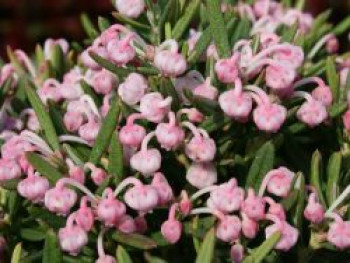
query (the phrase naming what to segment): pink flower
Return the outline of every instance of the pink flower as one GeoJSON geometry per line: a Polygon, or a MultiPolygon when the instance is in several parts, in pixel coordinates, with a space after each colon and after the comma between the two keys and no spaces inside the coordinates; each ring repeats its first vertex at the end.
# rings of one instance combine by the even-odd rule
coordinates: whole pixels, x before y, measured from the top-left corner
{"type": "Polygon", "coordinates": [[[136,105],[141,99],[145,94],[148,89],[148,87],[147,83],[145,79],[142,75],[135,73],[131,73],[125,80],[124,82],[119,85],[118,89],[118,93],[122,101],[126,103],[128,105],[136,105]]]}
{"type": "Polygon", "coordinates": [[[115,6],[118,11],[123,15],[127,17],[134,18],[138,18],[143,12],[145,8],[145,5],[144,0],[116,0],[115,2],[115,6]]]}
{"type": "Polygon", "coordinates": [[[105,198],[101,200],[98,204],[96,211],[98,219],[102,221],[106,226],[114,226],[123,215],[125,214],[126,210],[125,204],[115,198],[113,192],[109,187],[105,191],[105,198]]]}
{"type": "Polygon", "coordinates": [[[78,226],[79,226],[84,230],[88,232],[89,231],[92,229],[94,222],[94,215],[92,209],[87,205],[88,199],[87,195],[81,198],[80,208],[76,211],[76,219],[75,219],[78,226]]]}
{"type": "Polygon", "coordinates": [[[162,123],[158,124],[156,129],[155,132],[156,137],[158,141],[162,147],[163,148],[167,150],[175,149],[183,142],[185,135],[185,134],[181,127],[177,125],[176,121],[176,117],[174,113],[173,112],[169,112],[168,117],[169,115],[169,123],[162,123]]]}
{"type": "Polygon", "coordinates": [[[271,171],[267,173],[262,184],[262,187],[266,185],[267,189],[268,192],[277,196],[282,197],[286,197],[289,195],[292,181],[295,175],[294,173],[285,167],[280,167],[277,169],[271,170],[271,171]]]}
{"type": "Polygon", "coordinates": [[[115,259],[111,256],[107,255],[102,255],[104,256],[101,256],[97,259],[95,263],[117,263],[115,259]]]}
{"type": "Polygon", "coordinates": [[[174,197],[173,191],[167,180],[163,174],[159,172],[158,172],[156,173],[155,173],[151,184],[156,190],[158,194],[159,200],[159,205],[161,206],[165,205],[171,201],[174,197]]]}
{"type": "Polygon", "coordinates": [[[327,240],[337,248],[341,250],[342,250],[346,249],[350,247],[350,221],[343,221],[343,220],[339,215],[335,214],[331,215],[335,220],[332,224],[331,222],[328,232],[327,236],[327,240]]]}
{"type": "Polygon", "coordinates": [[[155,123],[160,123],[168,113],[170,111],[170,107],[172,100],[171,96],[165,99],[163,97],[160,93],[156,92],[152,92],[145,95],[141,98],[140,105],[140,111],[143,116],[148,120],[155,123]]]}
{"type": "Polygon", "coordinates": [[[242,232],[244,236],[250,239],[251,239],[255,238],[259,230],[259,225],[255,220],[251,219],[244,213],[242,213],[242,232]]]}
{"type": "Polygon", "coordinates": [[[118,220],[117,229],[120,231],[127,234],[134,233],[138,230],[137,229],[134,219],[130,216],[128,215],[124,215],[118,220]]]}
{"type": "Polygon", "coordinates": [[[228,84],[234,83],[239,73],[238,65],[239,53],[235,53],[231,58],[218,60],[215,65],[215,71],[217,75],[219,80],[223,83],[228,84]]]}
{"type": "Polygon", "coordinates": [[[131,157],[130,162],[131,167],[137,171],[141,172],[143,175],[148,176],[152,175],[152,174],[160,169],[161,165],[161,156],[160,152],[156,149],[155,148],[151,149],[148,149],[147,146],[148,143],[155,134],[154,132],[150,132],[144,139],[142,143],[141,149],[131,157]]]}
{"type": "Polygon", "coordinates": [[[272,215],[267,214],[266,218],[274,222],[274,224],[269,226],[265,229],[266,239],[267,239],[276,232],[280,232],[281,233],[281,237],[279,241],[275,246],[275,249],[279,250],[286,251],[290,250],[296,243],[298,239],[299,234],[297,229],[293,227],[285,221],[282,221],[278,218],[272,215]]]}
{"type": "Polygon", "coordinates": [[[221,108],[226,115],[240,122],[246,122],[252,110],[253,103],[250,95],[246,92],[242,92],[242,85],[241,81],[238,77],[235,81],[235,88],[224,92],[219,96],[219,103],[221,108]]]}
{"type": "Polygon", "coordinates": [[[321,85],[323,86],[319,86],[312,91],[312,97],[317,100],[321,102],[327,107],[331,106],[333,98],[332,93],[329,87],[325,85],[321,85]]]}
{"type": "Polygon", "coordinates": [[[146,129],[141,126],[133,123],[137,119],[142,118],[144,117],[140,114],[134,113],[136,114],[132,114],[128,117],[126,125],[122,127],[119,133],[119,138],[121,143],[124,145],[132,147],[139,147],[141,144],[146,135],[146,129]]]}
{"type": "Polygon", "coordinates": [[[239,210],[244,199],[244,190],[238,187],[236,179],[233,178],[226,183],[220,185],[214,190],[210,192],[210,196],[207,202],[207,206],[212,209],[220,211],[224,213],[228,213],[239,210]]]}
{"type": "Polygon", "coordinates": [[[17,189],[20,195],[35,203],[40,203],[44,201],[45,194],[48,189],[49,191],[49,182],[46,178],[42,177],[41,177],[36,173],[34,173],[33,169],[30,169],[28,173],[28,177],[20,182],[17,187],[17,189]]]}
{"type": "Polygon", "coordinates": [[[117,65],[122,66],[130,62],[134,59],[136,52],[135,54],[135,49],[133,48],[131,44],[134,38],[135,38],[135,34],[133,33],[129,33],[122,39],[116,39],[110,40],[107,44],[106,49],[108,54],[108,58],[117,65]]]}
{"type": "Polygon", "coordinates": [[[242,204],[242,209],[241,207],[242,212],[246,214],[249,218],[254,220],[257,221],[261,220],[265,218],[265,203],[264,199],[260,197],[255,195],[254,191],[251,187],[248,191],[248,193],[247,197],[242,204]]]}
{"type": "Polygon", "coordinates": [[[231,258],[234,262],[235,263],[242,263],[244,255],[244,247],[240,244],[237,243],[237,244],[232,245],[230,252],[231,258]]]}
{"type": "Polygon", "coordinates": [[[158,47],[157,46],[154,59],[154,63],[157,68],[161,71],[163,75],[171,77],[176,77],[182,75],[186,71],[187,67],[187,63],[185,59],[182,54],[178,52],[178,43],[174,40],[171,39],[164,42],[158,47]]]}
{"type": "Polygon", "coordinates": [[[56,187],[46,191],[44,201],[46,208],[50,211],[54,213],[56,213],[60,215],[67,215],[72,207],[74,206],[77,200],[77,196],[76,192],[66,187],[65,186],[64,179],[62,179],[57,182],[56,187]]]}
{"type": "Polygon", "coordinates": [[[105,69],[102,69],[94,74],[94,75],[91,82],[92,86],[96,93],[105,95],[110,93],[116,87],[118,80],[116,76],[109,71],[105,69]]]}
{"type": "Polygon", "coordinates": [[[318,202],[317,198],[316,193],[311,193],[309,196],[307,206],[305,207],[304,214],[305,218],[309,220],[311,222],[315,224],[317,224],[321,223],[324,219],[325,214],[325,210],[323,206],[318,202]]]}
{"type": "Polygon", "coordinates": [[[67,54],[69,50],[69,46],[68,42],[64,39],[52,39],[50,38],[46,40],[44,44],[44,54],[46,59],[49,60],[51,56],[51,53],[56,45],[60,47],[64,55],[66,55],[67,54]]]}
{"type": "Polygon", "coordinates": [[[342,120],[343,118],[343,124],[346,130],[349,131],[350,131],[350,110],[347,110],[344,114],[342,120]]]}
{"type": "Polygon", "coordinates": [[[0,183],[5,181],[19,178],[21,175],[21,168],[17,163],[16,161],[9,159],[0,159],[0,183]]]}
{"type": "Polygon", "coordinates": [[[75,256],[80,253],[81,249],[88,243],[88,238],[87,234],[84,229],[74,223],[74,221],[76,216],[75,212],[68,217],[66,227],[60,229],[58,233],[58,235],[60,246],[62,250],[67,252],[72,255],[75,256]]]}
{"type": "Polygon", "coordinates": [[[158,205],[159,199],[158,193],[155,187],[147,185],[139,184],[133,187],[126,192],[124,196],[124,199],[128,206],[135,210],[140,211],[138,212],[146,213],[152,210],[158,205]]]}
{"type": "Polygon", "coordinates": [[[220,220],[216,228],[216,236],[221,240],[225,242],[229,242],[230,243],[238,239],[240,235],[241,229],[241,223],[240,219],[236,216],[227,215],[220,219],[220,220]]]}
{"type": "Polygon", "coordinates": [[[161,227],[161,231],[162,235],[169,243],[174,244],[178,242],[181,236],[182,230],[182,226],[181,222],[176,219],[175,216],[176,211],[177,207],[177,204],[173,204],[170,209],[169,213],[169,217],[167,221],[163,222],[162,226],[161,227]]]}
{"type": "Polygon", "coordinates": [[[209,162],[203,163],[192,163],[188,170],[186,174],[186,178],[189,183],[193,186],[199,189],[201,189],[214,184],[217,182],[217,173],[216,168],[213,163],[209,162]]]}
{"type": "MultiPolygon", "coordinates": [[[[306,94],[305,93],[305,97],[307,100],[299,109],[297,112],[297,118],[302,122],[306,124],[311,128],[321,124],[322,123],[327,119],[328,115],[327,111],[323,103],[317,100],[312,98],[310,95],[306,94]]],[[[298,92],[295,93],[301,94],[302,92],[300,91],[298,92]]]]}
{"type": "Polygon", "coordinates": [[[208,77],[203,84],[200,85],[196,87],[193,91],[193,92],[195,95],[203,97],[210,100],[216,100],[216,99],[218,95],[218,91],[216,87],[212,86],[210,82],[211,82],[210,77],[208,77]]]}

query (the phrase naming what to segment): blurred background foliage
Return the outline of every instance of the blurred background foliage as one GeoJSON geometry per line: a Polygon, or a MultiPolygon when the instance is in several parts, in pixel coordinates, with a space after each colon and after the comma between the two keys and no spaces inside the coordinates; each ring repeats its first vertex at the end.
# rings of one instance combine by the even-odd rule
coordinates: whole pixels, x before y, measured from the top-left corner
{"type": "MultiPolygon", "coordinates": [[[[113,9],[110,0],[0,0],[0,57],[5,58],[6,46],[9,45],[15,48],[20,48],[26,51],[33,51],[36,42],[43,42],[47,37],[58,38],[63,37],[69,40],[80,40],[84,38],[84,34],[80,24],[79,16],[82,12],[86,12],[91,18],[96,18],[100,15],[108,15],[113,9]]],[[[335,23],[346,15],[350,13],[350,0],[305,0],[307,4],[307,10],[314,14],[318,14],[328,8],[333,8],[333,13],[332,18],[335,23]]]]}

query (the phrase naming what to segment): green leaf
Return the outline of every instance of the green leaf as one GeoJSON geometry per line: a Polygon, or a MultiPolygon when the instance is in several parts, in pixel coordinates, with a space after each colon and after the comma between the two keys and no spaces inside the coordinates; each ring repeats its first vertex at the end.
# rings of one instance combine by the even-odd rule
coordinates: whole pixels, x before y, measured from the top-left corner
{"type": "Polygon", "coordinates": [[[343,21],[338,24],[332,29],[332,33],[338,36],[343,34],[349,31],[350,27],[350,16],[347,16],[343,21]]]}
{"type": "Polygon", "coordinates": [[[197,255],[195,263],[211,263],[213,260],[214,256],[215,244],[216,240],[215,233],[215,228],[211,228],[206,235],[202,244],[201,245],[199,252],[197,255]]]}
{"type": "Polygon", "coordinates": [[[101,32],[102,32],[109,28],[111,24],[106,18],[99,16],[98,19],[98,26],[101,32]]]}
{"type": "Polygon", "coordinates": [[[180,106],[180,99],[177,91],[176,91],[174,86],[171,80],[167,78],[163,77],[160,80],[160,90],[161,94],[165,97],[169,97],[169,95],[172,99],[171,107],[172,111],[176,112],[179,110],[180,106]]]}
{"type": "Polygon", "coordinates": [[[310,181],[311,185],[315,188],[319,199],[323,206],[327,206],[326,205],[325,199],[322,192],[322,187],[321,183],[322,179],[321,172],[322,174],[322,158],[321,154],[317,149],[313,154],[312,156],[310,174],[310,181]]]}
{"type": "Polygon", "coordinates": [[[263,261],[266,257],[273,249],[275,246],[279,241],[281,237],[281,233],[280,232],[276,232],[272,235],[266,240],[256,249],[254,251],[252,254],[244,259],[243,263],[258,263],[263,262],[263,261]]]}
{"type": "Polygon", "coordinates": [[[249,36],[251,27],[251,23],[249,19],[245,18],[241,18],[241,19],[238,23],[231,37],[231,46],[234,46],[235,44],[238,40],[247,38],[249,36]]]}
{"type": "Polygon", "coordinates": [[[35,242],[44,240],[45,238],[46,233],[39,229],[31,228],[24,228],[20,229],[20,235],[23,239],[35,242]]]}
{"type": "Polygon", "coordinates": [[[210,24],[210,26],[211,34],[214,40],[218,53],[221,58],[226,58],[231,56],[231,49],[225,25],[225,23],[221,10],[221,1],[217,0],[208,0],[206,1],[207,5],[207,11],[210,24]]]}
{"type": "Polygon", "coordinates": [[[116,255],[118,263],[131,263],[133,262],[130,256],[127,252],[123,247],[119,245],[117,249],[116,255]]]}
{"type": "Polygon", "coordinates": [[[35,112],[40,124],[40,127],[44,130],[45,136],[49,144],[52,148],[54,151],[59,150],[59,141],[54,126],[50,117],[46,110],[44,105],[29,81],[27,79],[26,84],[25,91],[28,99],[35,112]]]}
{"type": "Polygon", "coordinates": [[[114,177],[114,180],[117,185],[124,177],[124,167],[123,146],[120,142],[118,136],[116,132],[112,134],[112,136],[110,146],[109,160],[108,165],[108,174],[109,174],[114,177]]]}
{"type": "Polygon", "coordinates": [[[122,244],[123,244],[136,248],[143,250],[147,250],[156,248],[157,244],[154,240],[142,235],[138,234],[125,234],[121,232],[115,232],[112,236],[113,239],[122,244]]]}
{"type": "Polygon", "coordinates": [[[30,207],[28,210],[29,214],[34,218],[37,220],[41,220],[45,222],[47,224],[55,229],[57,229],[61,228],[66,224],[66,220],[64,217],[58,216],[54,214],[43,208],[35,207],[30,207]]]}
{"type": "Polygon", "coordinates": [[[63,176],[58,170],[42,157],[38,154],[30,152],[29,152],[25,154],[28,161],[40,174],[48,179],[52,185],[55,185],[57,181],[63,177],[63,176]]]}
{"type": "Polygon", "coordinates": [[[20,181],[19,179],[10,179],[12,180],[7,180],[1,183],[1,188],[3,188],[7,190],[17,190],[17,186],[20,181]]]}
{"type": "Polygon", "coordinates": [[[339,81],[340,83],[339,77],[337,73],[335,61],[333,57],[329,57],[327,58],[326,67],[326,73],[328,82],[331,89],[334,100],[336,101],[338,100],[339,90],[339,81]]]}
{"type": "Polygon", "coordinates": [[[87,14],[83,13],[80,18],[81,20],[82,25],[84,30],[89,37],[89,38],[93,40],[98,37],[99,34],[97,30],[91,21],[87,14]]]}
{"type": "Polygon", "coordinates": [[[112,12],[112,16],[116,18],[116,19],[124,24],[130,25],[136,29],[141,30],[151,30],[151,28],[150,26],[143,23],[141,23],[135,20],[129,18],[117,12],[112,12]]]}
{"type": "Polygon", "coordinates": [[[297,9],[301,11],[303,10],[305,6],[305,2],[307,1],[304,0],[297,0],[296,5],[295,4],[296,9],[297,9]]]}
{"type": "Polygon", "coordinates": [[[65,63],[65,57],[62,49],[60,45],[54,45],[51,50],[50,57],[52,68],[54,70],[56,78],[61,79],[65,71],[66,64],[65,63]]]}
{"type": "Polygon", "coordinates": [[[84,158],[76,149],[71,146],[67,144],[63,144],[63,146],[62,146],[64,150],[67,154],[76,164],[80,165],[84,165],[84,158]]]}
{"type": "Polygon", "coordinates": [[[108,60],[100,56],[93,52],[89,52],[90,57],[95,60],[97,64],[115,74],[119,77],[126,77],[130,72],[130,70],[124,68],[118,67],[114,64],[108,60]]]}
{"type": "Polygon", "coordinates": [[[67,134],[68,132],[63,121],[63,119],[62,115],[58,106],[50,101],[48,101],[49,107],[49,115],[53,123],[54,127],[58,134],[67,134]]]}
{"type": "Polygon", "coordinates": [[[205,51],[210,44],[212,39],[210,28],[206,28],[208,29],[204,30],[196,44],[188,59],[189,63],[194,63],[198,61],[198,60],[205,51]]]}
{"type": "Polygon", "coordinates": [[[15,248],[12,254],[11,261],[11,263],[20,263],[21,261],[22,243],[18,243],[15,248]]]}
{"type": "Polygon", "coordinates": [[[343,102],[339,103],[332,105],[330,109],[329,110],[329,115],[331,118],[335,118],[343,114],[347,109],[347,104],[346,102],[343,102]]]}
{"type": "Polygon", "coordinates": [[[293,221],[295,226],[300,230],[298,231],[302,231],[303,215],[303,213],[305,205],[306,194],[305,183],[305,179],[303,174],[302,173],[298,173],[296,176],[298,177],[298,183],[297,183],[295,188],[296,188],[298,192],[298,196],[296,206],[292,213],[293,217],[293,221]]]}
{"type": "Polygon", "coordinates": [[[339,181],[341,169],[342,161],[342,157],[340,152],[334,152],[330,157],[327,168],[327,187],[326,194],[327,200],[329,205],[333,203],[336,199],[339,193],[339,181]]]}
{"type": "Polygon", "coordinates": [[[282,41],[280,42],[287,42],[292,43],[297,32],[299,24],[298,23],[294,23],[293,25],[289,27],[284,31],[282,36],[281,39],[282,41]]]}
{"type": "Polygon", "coordinates": [[[179,5],[178,7],[179,3],[178,0],[169,0],[166,5],[164,9],[161,13],[161,17],[160,17],[158,25],[158,29],[159,37],[160,37],[159,41],[160,43],[163,39],[165,30],[165,23],[175,18],[176,16],[176,12],[178,11],[179,5]]]}
{"type": "Polygon", "coordinates": [[[272,169],[274,164],[275,150],[274,146],[271,141],[268,141],[258,150],[251,166],[248,173],[246,183],[246,187],[247,189],[251,187],[258,191],[260,187],[262,181],[264,177],[267,173],[269,171],[272,169]]]}
{"type": "Polygon", "coordinates": [[[80,85],[81,83],[81,88],[83,89],[84,93],[88,95],[92,98],[94,102],[97,106],[101,106],[101,102],[97,95],[96,94],[93,90],[93,89],[85,80],[81,80],[80,85]]]}
{"type": "Polygon", "coordinates": [[[58,243],[57,237],[55,233],[51,230],[49,230],[48,232],[47,230],[45,241],[43,254],[42,263],[58,263],[62,262],[62,256],[59,244],[58,243]]]}
{"type": "Polygon", "coordinates": [[[184,14],[178,21],[175,25],[172,32],[173,37],[175,40],[179,40],[182,36],[185,33],[194,17],[199,9],[200,3],[202,1],[198,0],[192,0],[187,6],[187,7],[184,14]]]}
{"type": "Polygon", "coordinates": [[[114,98],[111,103],[111,106],[107,115],[103,122],[96,139],[90,155],[89,161],[94,164],[97,164],[108,146],[110,145],[110,142],[113,132],[115,132],[117,124],[119,120],[119,116],[120,110],[119,102],[114,98]]]}

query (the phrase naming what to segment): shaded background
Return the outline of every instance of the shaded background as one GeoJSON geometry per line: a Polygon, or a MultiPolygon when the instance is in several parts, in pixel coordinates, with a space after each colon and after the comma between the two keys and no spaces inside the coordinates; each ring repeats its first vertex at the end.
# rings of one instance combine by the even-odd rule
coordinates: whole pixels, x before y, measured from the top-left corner
{"type": "MultiPolygon", "coordinates": [[[[84,38],[84,33],[81,27],[79,18],[81,13],[85,12],[96,21],[98,15],[108,15],[113,9],[110,0],[0,0],[0,57],[6,58],[6,46],[9,45],[15,48],[20,48],[26,51],[33,51],[36,42],[42,43],[47,37],[58,38],[62,37],[71,40],[80,40],[84,38]]],[[[332,8],[334,11],[331,19],[336,22],[343,17],[350,14],[350,0],[306,0],[307,4],[307,8],[311,13],[316,14],[328,8],[332,8]]]]}

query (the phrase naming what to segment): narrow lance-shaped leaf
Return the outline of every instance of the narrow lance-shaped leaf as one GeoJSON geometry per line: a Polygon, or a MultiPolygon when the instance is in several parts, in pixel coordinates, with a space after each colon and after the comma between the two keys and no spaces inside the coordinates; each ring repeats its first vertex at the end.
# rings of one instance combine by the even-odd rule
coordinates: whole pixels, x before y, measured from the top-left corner
{"type": "Polygon", "coordinates": [[[108,60],[100,56],[93,52],[89,52],[90,57],[94,59],[100,66],[106,69],[120,77],[126,77],[130,72],[130,71],[124,68],[122,68],[118,67],[108,60]]]}
{"type": "Polygon", "coordinates": [[[165,30],[165,26],[166,22],[172,19],[178,8],[178,0],[169,0],[166,5],[163,11],[162,10],[161,16],[159,20],[158,25],[159,42],[161,42],[163,39],[165,30]]]}
{"type": "Polygon", "coordinates": [[[187,7],[184,14],[178,21],[174,27],[173,30],[173,38],[177,40],[179,40],[186,31],[197,12],[199,8],[201,0],[192,0],[187,6],[187,7]]]}
{"type": "Polygon", "coordinates": [[[339,187],[339,180],[341,168],[342,161],[342,157],[340,153],[338,152],[334,152],[330,157],[327,168],[327,185],[326,194],[327,200],[329,205],[333,203],[336,199],[338,195],[339,187]]]}
{"type": "Polygon", "coordinates": [[[138,234],[125,234],[121,232],[115,232],[112,236],[113,239],[122,244],[123,244],[136,248],[140,249],[145,250],[153,249],[157,247],[157,243],[152,239],[142,235],[138,234]]]}
{"type": "Polygon", "coordinates": [[[336,66],[334,58],[330,57],[327,58],[326,67],[326,73],[328,82],[331,89],[334,100],[337,101],[339,92],[339,81],[340,83],[339,77],[337,73],[336,66]]]}
{"type": "Polygon", "coordinates": [[[15,248],[12,254],[11,261],[11,263],[20,263],[21,261],[22,243],[18,243],[15,248]]]}
{"type": "Polygon", "coordinates": [[[206,1],[207,5],[207,11],[209,19],[211,32],[213,38],[220,57],[222,58],[226,58],[230,56],[231,54],[231,49],[225,25],[224,19],[221,12],[221,1],[217,0],[208,0],[206,1]]]}
{"type": "Polygon", "coordinates": [[[62,262],[62,256],[60,248],[58,242],[56,234],[51,230],[49,230],[46,234],[45,242],[44,247],[42,263],[58,263],[62,262]]]}
{"type": "Polygon", "coordinates": [[[97,164],[108,146],[109,146],[112,135],[116,128],[119,118],[120,108],[119,103],[116,98],[114,98],[111,103],[111,105],[108,113],[106,117],[103,122],[96,139],[90,155],[89,161],[94,164],[97,164]]]}
{"type": "Polygon", "coordinates": [[[143,23],[141,23],[135,20],[129,18],[117,12],[112,12],[113,17],[114,17],[119,21],[123,23],[131,26],[135,28],[135,29],[142,30],[151,30],[150,26],[143,23]]]}
{"type": "Polygon", "coordinates": [[[133,262],[130,256],[127,252],[123,247],[119,245],[116,252],[116,255],[118,263],[131,263],[133,262]]]}
{"type": "Polygon", "coordinates": [[[21,229],[20,230],[20,235],[23,239],[36,242],[39,241],[41,241],[45,239],[46,234],[43,230],[31,228],[23,228],[21,229]]]}
{"type": "Polygon", "coordinates": [[[317,149],[313,154],[312,156],[310,174],[310,181],[312,186],[316,189],[318,197],[322,204],[325,206],[326,204],[322,191],[321,181],[322,165],[322,158],[321,154],[317,149]]]}
{"type": "Polygon", "coordinates": [[[305,179],[303,174],[301,173],[299,173],[296,175],[298,179],[297,180],[295,188],[297,189],[298,195],[295,209],[293,215],[293,219],[294,225],[300,230],[298,231],[302,231],[303,213],[305,205],[306,194],[305,183],[305,179]]]}
{"type": "Polygon", "coordinates": [[[341,35],[347,32],[348,30],[349,32],[350,26],[350,16],[349,16],[345,18],[342,22],[337,25],[332,29],[332,33],[336,35],[341,35]]]}
{"type": "Polygon", "coordinates": [[[114,134],[113,132],[110,145],[110,150],[108,164],[108,173],[115,178],[114,179],[114,180],[116,184],[120,182],[123,179],[124,175],[124,164],[123,147],[119,140],[118,136],[115,132],[114,134]]]}
{"type": "Polygon", "coordinates": [[[91,39],[95,39],[99,34],[97,30],[91,21],[87,14],[82,14],[81,17],[81,22],[84,29],[86,33],[89,37],[91,39]]]}
{"type": "Polygon", "coordinates": [[[281,237],[281,233],[280,232],[276,232],[272,235],[266,240],[249,256],[244,259],[243,263],[258,263],[263,262],[263,261],[266,257],[272,250],[279,241],[281,237]]]}
{"type": "Polygon", "coordinates": [[[257,192],[259,189],[262,181],[264,177],[267,173],[269,171],[273,168],[274,162],[275,152],[274,145],[269,141],[268,140],[257,152],[255,158],[250,168],[247,176],[246,187],[246,188],[253,187],[257,192]]]}
{"type": "Polygon", "coordinates": [[[214,257],[215,243],[216,243],[215,230],[214,228],[211,228],[206,235],[201,246],[195,262],[198,263],[210,263],[212,262],[214,257]]]}
{"type": "Polygon", "coordinates": [[[58,170],[42,157],[39,154],[27,152],[26,157],[28,161],[40,174],[48,179],[52,185],[55,185],[58,180],[64,176],[58,171],[58,170]]]}
{"type": "Polygon", "coordinates": [[[54,70],[55,74],[55,76],[59,79],[61,79],[65,71],[65,57],[62,49],[60,45],[54,45],[51,50],[50,57],[51,57],[50,62],[51,60],[52,69],[54,70]]]}
{"type": "Polygon", "coordinates": [[[26,85],[25,90],[27,97],[30,103],[33,108],[38,119],[40,124],[40,127],[44,130],[45,136],[48,142],[54,151],[55,150],[59,150],[59,141],[54,126],[50,117],[46,110],[44,105],[34,89],[33,88],[29,81],[26,81],[26,85]]]}
{"type": "Polygon", "coordinates": [[[105,18],[100,16],[99,18],[98,16],[98,26],[101,32],[102,32],[109,28],[111,24],[108,20],[108,19],[105,18]]]}

